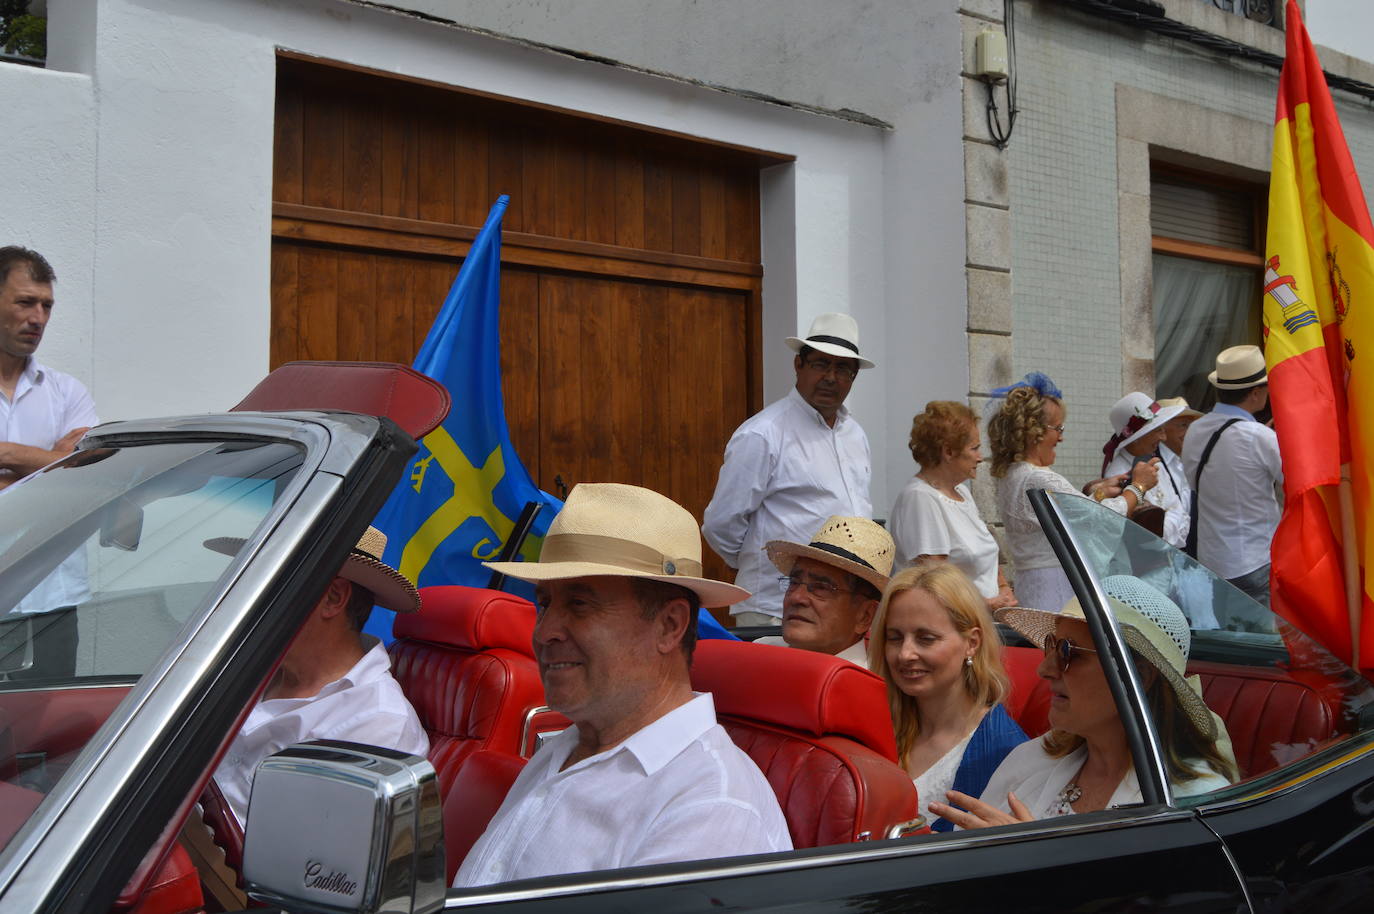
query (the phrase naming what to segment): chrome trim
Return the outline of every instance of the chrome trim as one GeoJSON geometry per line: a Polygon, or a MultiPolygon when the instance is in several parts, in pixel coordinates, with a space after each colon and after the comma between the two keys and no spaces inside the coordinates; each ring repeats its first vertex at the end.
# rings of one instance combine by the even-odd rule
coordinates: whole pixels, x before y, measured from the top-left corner
{"type": "Polygon", "coordinates": [[[533,735],[532,729],[534,718],[541,713],[554,711],[549,706],[539,706],[529,709],[526,713],[523,720],[519,750],[520,758],[529,759],[532,753],[529,752],[529,744],[533,735]]]}
{"type": "Polygon", "coordinates": [[[885,839],[895,839],[911,837],[915,833],[930,826],[927,819],[923,814],[916,817],[902,822],[895,823],[887,829],[884,835],[885,839]]]}

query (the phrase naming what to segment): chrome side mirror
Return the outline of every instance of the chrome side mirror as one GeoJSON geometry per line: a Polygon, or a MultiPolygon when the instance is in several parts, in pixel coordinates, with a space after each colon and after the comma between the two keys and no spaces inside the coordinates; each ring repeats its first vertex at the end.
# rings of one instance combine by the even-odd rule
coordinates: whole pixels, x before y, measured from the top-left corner
{"type": "Polygon", "coordinates": [[[243,872],[249,896],[287,911],[332,914],[424,914],[441,909],[446,888],[441,797],[434,768],[426,759],[401,752],[347,742],[322,740],[292,745],[261,762],[255,774],[245,829],[243,872]]]}

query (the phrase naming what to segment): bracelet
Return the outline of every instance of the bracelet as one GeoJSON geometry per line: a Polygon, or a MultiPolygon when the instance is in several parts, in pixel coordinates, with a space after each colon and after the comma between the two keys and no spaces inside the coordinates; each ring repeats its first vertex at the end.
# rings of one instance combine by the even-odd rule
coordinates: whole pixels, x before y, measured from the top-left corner
{"type": "Polygon", "coordinates": [[[1101,503],[1106,497],[1107,486],[1104,484],[1095,488],[1091,494],[1091,496],[1095,502],[1101,503]]]}
{"type": "Polygon", "coordinates": [[[1145,502],[1145,497],[1146,491],[1134,482],[1132,482],[1125,487],[1126,491],[1131,491],[1136,494],[1138,502],[1142,504],[1145,502]]]}

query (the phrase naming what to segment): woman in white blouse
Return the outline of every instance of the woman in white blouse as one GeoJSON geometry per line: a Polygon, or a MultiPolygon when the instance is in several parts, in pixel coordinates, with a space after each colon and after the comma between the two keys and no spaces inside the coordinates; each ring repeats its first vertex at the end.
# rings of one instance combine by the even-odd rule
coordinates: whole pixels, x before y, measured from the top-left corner
{"type": "Polygon", "coordinates": [[[897,548],[897,568],[907,567],[924,560],[946,560],[960,568],[971,580],[990,608],[1016,605],[1016,598],[1000,569],[998,545],[975,505],[968,483],[973,479],[983,458],[976,414],[966,405],[952,401],[932,401],[914,418],[908,446],[920,469],[895,500],[887,523],[897,548]]]}
{"type": "MultiPolygon", "coordinates": [[[[1000,407],[987,423],[992,456],[991,474],[996,480],[997,505],[1005,527],[1008,548],[1015,567],[1015,588],[1020,605],[1042,609],[1062,606],[1075,596],[1066,576],[1045,537],[1026,493],[1030,488],[1082,495],[1078,488],[1049,467],[1055,462],[1057,445],[1064,439],[1065,412],[1060,391],[1046,375],[1035,371],[1013,385],[993,392],[1001,398],[1000,407]]],[[[1139,463],[1133,467],[1129,484],[1123,488],[1119,479],[1096,480],[1088,485],[1092,497],[1118,513],[1129,517],[1145,500],[1145,493],[1157,484],[1158,470],[1153,463],[1139,463]]]]}

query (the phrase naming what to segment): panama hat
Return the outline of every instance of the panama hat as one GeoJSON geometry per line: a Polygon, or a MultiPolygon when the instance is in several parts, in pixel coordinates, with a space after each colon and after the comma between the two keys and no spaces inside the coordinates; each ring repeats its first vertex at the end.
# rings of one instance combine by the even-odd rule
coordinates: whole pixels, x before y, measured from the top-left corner
{"type": "Polygon", "coordinates": [[[1132,391],[1117,401],[1110,410],[1109,419],[1113,434],[1103,448],[1104,457],[1103,474],[1117,450],[1158,429],[1183,411],[1184,407],[1179,405],[1165,406],[1144,393],[1132,391]]]}
{"type": "Polygon", "coordinates": [[[669,498],[646,488],[616,483],[580,483],[573,488],[545,535],[538,562],[483,562],[488,569],[526,581],[535,582],[604,575],[647,579],[679,585],[695,592],[705,607],[727,606],[748,598],[751,592],[733,585],[702,577],[702,550],[698,525],[692,514],[669,498]]]}
{"type": "Polygon", "coordinates": [[[1179,416],[1196,418],[1202,416],[1202,412],[1191,407],[1186,398],[1180,397],[1173,398],[1162,398],[1157,401],[1160,407],[1165,408],[1175,406],[1180,406],[1181,410],[1178,414],[1179,416]]]}
{"type": "Polygon", "coordinates": [[[806,338],[786,337],[785,344],[796,353],[804,346],[832,356],[857,359],[860,368],[874,368],[876,363],[861,356],[859,350],[859,333],[857,324],[851,315],[843,313],[832,312],[819,315],[813,321],[806,338]]]}
{"type": "MultiPolygon", "coordinates": [[[[1186,675],[1186,666],[1191,640],[1189,623],[1182,610],[1163,593],[1134,577],[1126,575],[1108,576],[1101,582],[1111,609],[1129,646],[1156,669],[1175,693],[1180,706],[1201,734],[1214,741],[1221,736],[1214,717],[1202,698],[1199,678],[1186,675]]],[[[1038,646],[1043,645],[1047,636],[1054,633],[1056,621],[1060,617],[1081,620],[1086,616],[1076,597],[1067,603],[1059,613],[1021,607],[1003,608],[994,613],[997,620],[1010,625],[1038,646]]]]}
{"type": "Polygon", "coordinates": [[[1216,356],[1216,369],[1208,374],[1209,384],[1220,389],[1246,389],[1267,383],[1266,365],[1264,355],[1258,346],[1246,344],[1227,348],[1216,356]]]}
{"type": "MultiPolygon", "coordinates": [[[[414,584],[403,575],[380,560],[386,548],[387,536],[374,527],[368,526],[336,575],[357,584],[372,593],[375,604],[387,609],[403,613],[418,612],[421,607],[421,598],[414,584]]],[[[232,556],[238,553],[245,540],[237,537],[219,537],[205,540],[203,545],[211,550],[232,556]]]]}
{"type": "Polygon", "coordinates": [[[790,574],[797,558],[808,558],[843,570],[867,581],[881,592],[887,586],[895,554],[893,538],[882,526],[867,518],[831,516],[815,535],[809,545],[780,540],[769,541],[766,545],[766,552],[773,564],[784,574],[790,574]]]}

